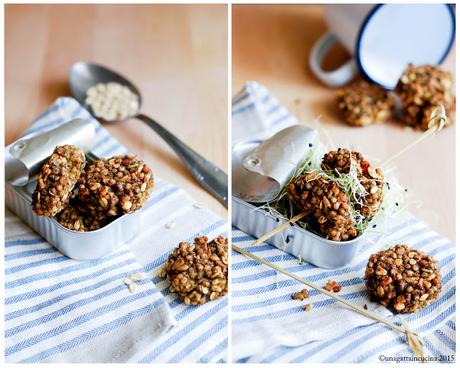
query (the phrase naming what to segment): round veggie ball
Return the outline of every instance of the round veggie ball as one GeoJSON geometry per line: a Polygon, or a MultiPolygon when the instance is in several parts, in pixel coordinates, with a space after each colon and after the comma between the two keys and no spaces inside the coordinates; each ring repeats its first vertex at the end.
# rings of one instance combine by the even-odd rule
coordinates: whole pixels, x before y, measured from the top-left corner
{"type": "Polygon", "coordinates": [[[178,294],[187,305],[197,305],[212,301],[226,294],[228,290],[228,240],[220,236],[209,242],[206,236],[196,238],[193,244],[185,242],[181,242],[177,248],[169,255],[168,259],[160,272],[160,277],[169,279],[170,284],[170,291],[178,294]]]}
{"type": "Polygon", "coordinates": [[[384,89],[375,84],[370,83],[364,80],[359,80],[337,91],[337,96],[338,108],[343,114],[347,123],[354,126],[365,126],[385,121],[390,118],[392,109],[394,104],[393,100],[388,92],[384,89]]]}
{"type": "Polygon", "coordinates": [[[355,227],[355,222],[351,215],[349,201],[346,195],[334,181],[316,172],[311,172],[294,178],[289,184],[288,189],[291,199],[299,210],[307,213],[310,217],[310,225],[317,230],[328,239],[338,241],[343,241],[351,239],[357,236],[357,231],[355,227]]]}
{"type": "Polygon", "coordinates": [[[50,217],[54,216],[66,208],[72,196],[73,191],[83,171],[86,162],[84,153],[80,148],[70,145],[57,146],[50,157],[46,161],[43,165],[37,179],[37,185],[32,196],[32,206],[35,213],[40,216],[46,216],[50,217]]]}
{"type": "Polygon", "coordinates": [[[376,301],[397,313],[410,313],[418,311],[424,308],[438,299],[440,294],[442,279],[435,259],[419,250],[410,248],[406,245],[399,244],[393,247],[370,256],[365,272],[365,283],[371,300],[376,301]]]}
{"type": "Polygon", "coordinates": [[[134,212],[142,207],[149,197],[154,185],[152,170],[142,161],[133,155],[126,155],[124,156],[115,156],[108,159],[100,159],[87,166],[85,171],[78,181],[78,194],[79,210],[84,213],[88,214],[98,220],[102,220],[106,217],[115,216],[134,212]]]}
{"type": "Polygon", "coordinates": [[[321,168],[325,170],[330,171],[333,175],[337,176],[350,173],[352,161],[355,163],[356,176],[366,193],[362,197],[358,198],[358,202],[355,206],[366,219],[375,215],[383,202],[384,192],[383,193],[384,178],[380,168],[374,168],[359,152],[341,148],[338,148],[338,150],[329,152],[324,155],[321,168]]]}
{"type": "Polygon", "coordinates": [[[404,124],[419,128],[423,130],[428,130],[432,112],[440,103],[444,106],[447,116],[446,124],[455,122],[455,108],[456,98],[453,91],[453,79],[451,74],[437,67],[429,65],[424,65],[416,67],[410,63],[399,80],[395,90],[399,97],[403,108],[404,118],[404,124]]]}
{"type": "Polygon", "coordinates": [[[83,217],[73,205],[69,204],[64,210],[59,213],[56,217],[59,223],[65,227],[71,230],[82,232],[86,231],[85,221],[83,217]]]}

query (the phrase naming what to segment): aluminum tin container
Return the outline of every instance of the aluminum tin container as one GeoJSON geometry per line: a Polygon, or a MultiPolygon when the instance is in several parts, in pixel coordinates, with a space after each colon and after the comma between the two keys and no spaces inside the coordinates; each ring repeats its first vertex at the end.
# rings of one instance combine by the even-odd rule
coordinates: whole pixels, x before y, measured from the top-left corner
{"type": "Polygon", "coordinates": [[[232,174],[233,178],[232,187],[233,195],[251,203],[265,203],[276,198],[299,164],[305,157],[305,148],[316,144],[319,139],[316,131],[308,127],[300,125],[294,125],[280,131],[265,141],[251,141],[238,143],[233,146],[232,174]]]}
{"type": "MultiPolygon", "coordinates": [[[[294,225],[277,234],[266,241],[280,249],[318,267],[329,269],[334,269],[342,267],[348,264],[352,261],[362,245],[365,243],[365,234],[362,235],[350,241],[340,242],[328,240],[298,226],[294,225]]],[[[257,238],[258,238],[279,226],[285,221],[277,218],[269,213],[254,206],[238,198],[232,197],[232,224],[241,230],[257,238]]]]}
{"type": "Polygon", "coordinates": [[[67,144],[77,146],[82,149],[85,153],[90,151],[94,144],[95,135],[96,135],[94,126],[90,123],[81,119],[74,119],[51,130],[40,133],[32,133],[21,138],[5,148],[6,166],[7,171],[5,177],[7,182],[18,186],[27,184],[40,170],[46,158],[50,156],[56,146],[67,144]]]}
{"type": "Polygon", "coordinates": [[[31,206],[32,201],[31,195],[36,185],[36,180],[32,180],[27,186],[19,187],[6,183],[5,199],[7,207],[10,209],[39,234],[62,253],[71,258],[77,260],[88,260],[100,258],[112,252],[133,238],[141,229],[141,223],[139,215],[140,211],[137,211],[129,215],[123,215],[101,229],[89,232],[79,232],[67,229],[56,221],[55,219],[36,215],[31,206]]]}
{"type": "MultiPolygon", "coordinates": [[[[232,147],[232,182],[233,193],[239,195],[234,195],[232,199],[232,224],[241,230],[253,236],[258,238],[279,226],[285,221],[280,219],[240,198],[247,198],[247,193],[256,198],[258,194],[257,192],[270,187],[266,182],[266,178],[254,177],[254,173],[246,170],[243,162],[250,152],[255,150],[261,143],[260,141],[249,141],[239,143],[232,147]]],[[[267,243],[271,244],[284,251],[322,268],[333,269],[342,267],[350,263],[365,242],[366,234],[363,234],[352,240],[343,242],[331,241],[303,228],[294,225],[268,239],[267,243]]],[[[286,182],[280,184],[284,186],[286,182]]]]}
{"type": "MultiPolygon", "coordinates": [[[[112,222],[100,229],[88,232],[79,232],[67,229],[52,218],[36,215],[32,208],[32,194],[36,186],[36,170],[41,166],[31,162],[27,167],[33,167],[34,172],[29,172],[27,184],[21,186],[11,184],[16,181],[16,177],[10,173],[19,167],[11,155],[10,148],[14,146],[17,142],[5,148],[5,177],[15,178],[11,182],[5,181],[5,198],[6,206],[10,209],[52,245],[65,255],[76,260],[88,260],[100,258],[112,252],[136,236],[142,228],[141,210],[128,215],[121,216],[112,222]]],[[[57,145],[71,143],[81,147],[93,146],[87,142],[92,139],[91,132],[87,130],[88,134],[81,135],[81,131],[77,134],[78,139],[63,136],[63,141],[54,139],[44,140],[41,134],[39,138],[40,142],[50,142],[47,147],[40,147],[44,150],[48,150],[48,157],[57,145]],[[85,139],[86,143],[79,144],[80,139],[85,139]]],[[[86,156],[88,161],[93,161],[96,157],[87,151],[86,156]]],[[[49,131],[44,133],[53,137],[53,131],[49,131]]]]}

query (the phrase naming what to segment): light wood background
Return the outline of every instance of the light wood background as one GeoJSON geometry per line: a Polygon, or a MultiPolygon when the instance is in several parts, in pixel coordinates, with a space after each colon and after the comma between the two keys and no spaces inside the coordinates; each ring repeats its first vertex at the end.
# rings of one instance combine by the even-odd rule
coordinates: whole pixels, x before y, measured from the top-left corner
{"type": "MultiPolygon", "coordinates": [[[[73,63],[80,60],[103,64],[131,79],[143,94],[143,112],[157,120],[205,157],[210,159],[227,172],[227,5],[5,5],[5,97],[6,145],[14,141],[36,116],[42,112],[58,97],[70,95],[67,82],[68,73],[73,63]]],[[[119,141],[150,164],[155,174],[183,188],[197,200],[221,216],[228,216],[223,206],[196,183],[169,147],[148,127],[136,119],[121,123],[104,125],[119,141]]]]}
{"type": "MultiPolygon", "coordinates": [[[[234,5],[232,9],[233,35],[233,71],[233,94],[238,93],[246,80],[254,80],[263,84],[291,111],[304,123],[312,123],[319,115],[323,124],[336,146],[351,145],[366,155],[383,159],[395,153],[418,137],[421,133],[401,126],[395,122],[363,128],[353,128],[344,124],[335,107],[335,91],[324,86],[313,76],[308,67],[308,58],[310,50],[314,43],[326,30],[322,7],[317,5],[234,5]]],[[[421,200],[423,204],[420,208],[412,207],[412,212],[432,228],[454,241],[455,236],[455,126],[451,126],[425,141],[396,161],[398,175],[401,183],[412,191],[414,198],[421,200]]],[[[333,69],[349,57],[342,49],[333,49],[325,63],[326,68],[333,69]]],[[[442,67],[455,74],[455,50],[453,49],[442,67]]]]}

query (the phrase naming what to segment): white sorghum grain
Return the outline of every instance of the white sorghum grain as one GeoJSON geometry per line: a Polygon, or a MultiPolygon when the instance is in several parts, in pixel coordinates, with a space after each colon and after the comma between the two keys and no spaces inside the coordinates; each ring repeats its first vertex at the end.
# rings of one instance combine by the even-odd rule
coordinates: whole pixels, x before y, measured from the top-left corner
{"type": "Polygon", "coordinates": [[[110,82],[108,83],[99,83],[89,88],[86,92],[86,97],[85,101],[88,106],[90,106],[94,114],[98,117],[108,121],[117,120],[123,120],[136,114],[139,108],[139,103],[138,96],[127,87],[115,82],[110,82]]]}

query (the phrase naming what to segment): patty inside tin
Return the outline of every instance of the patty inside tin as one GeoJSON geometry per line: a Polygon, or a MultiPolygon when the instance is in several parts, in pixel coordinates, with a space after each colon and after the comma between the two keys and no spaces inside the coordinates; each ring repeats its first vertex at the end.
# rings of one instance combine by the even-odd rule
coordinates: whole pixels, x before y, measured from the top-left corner
{"type": "Polygon", "coordinates": [[[86,159],[81,150],[74,146],[58,146],[42,166],[33,195],[32,207],[37,215],[42,216],[54,217],[62,225],[71,230],[83,232],[100,229],[124,214],[129,214],[142,208],[149,197],[154,185],[153,174],[149,166],[134,155],[115,156],[110,158],[94,159],[86,159]]]}

